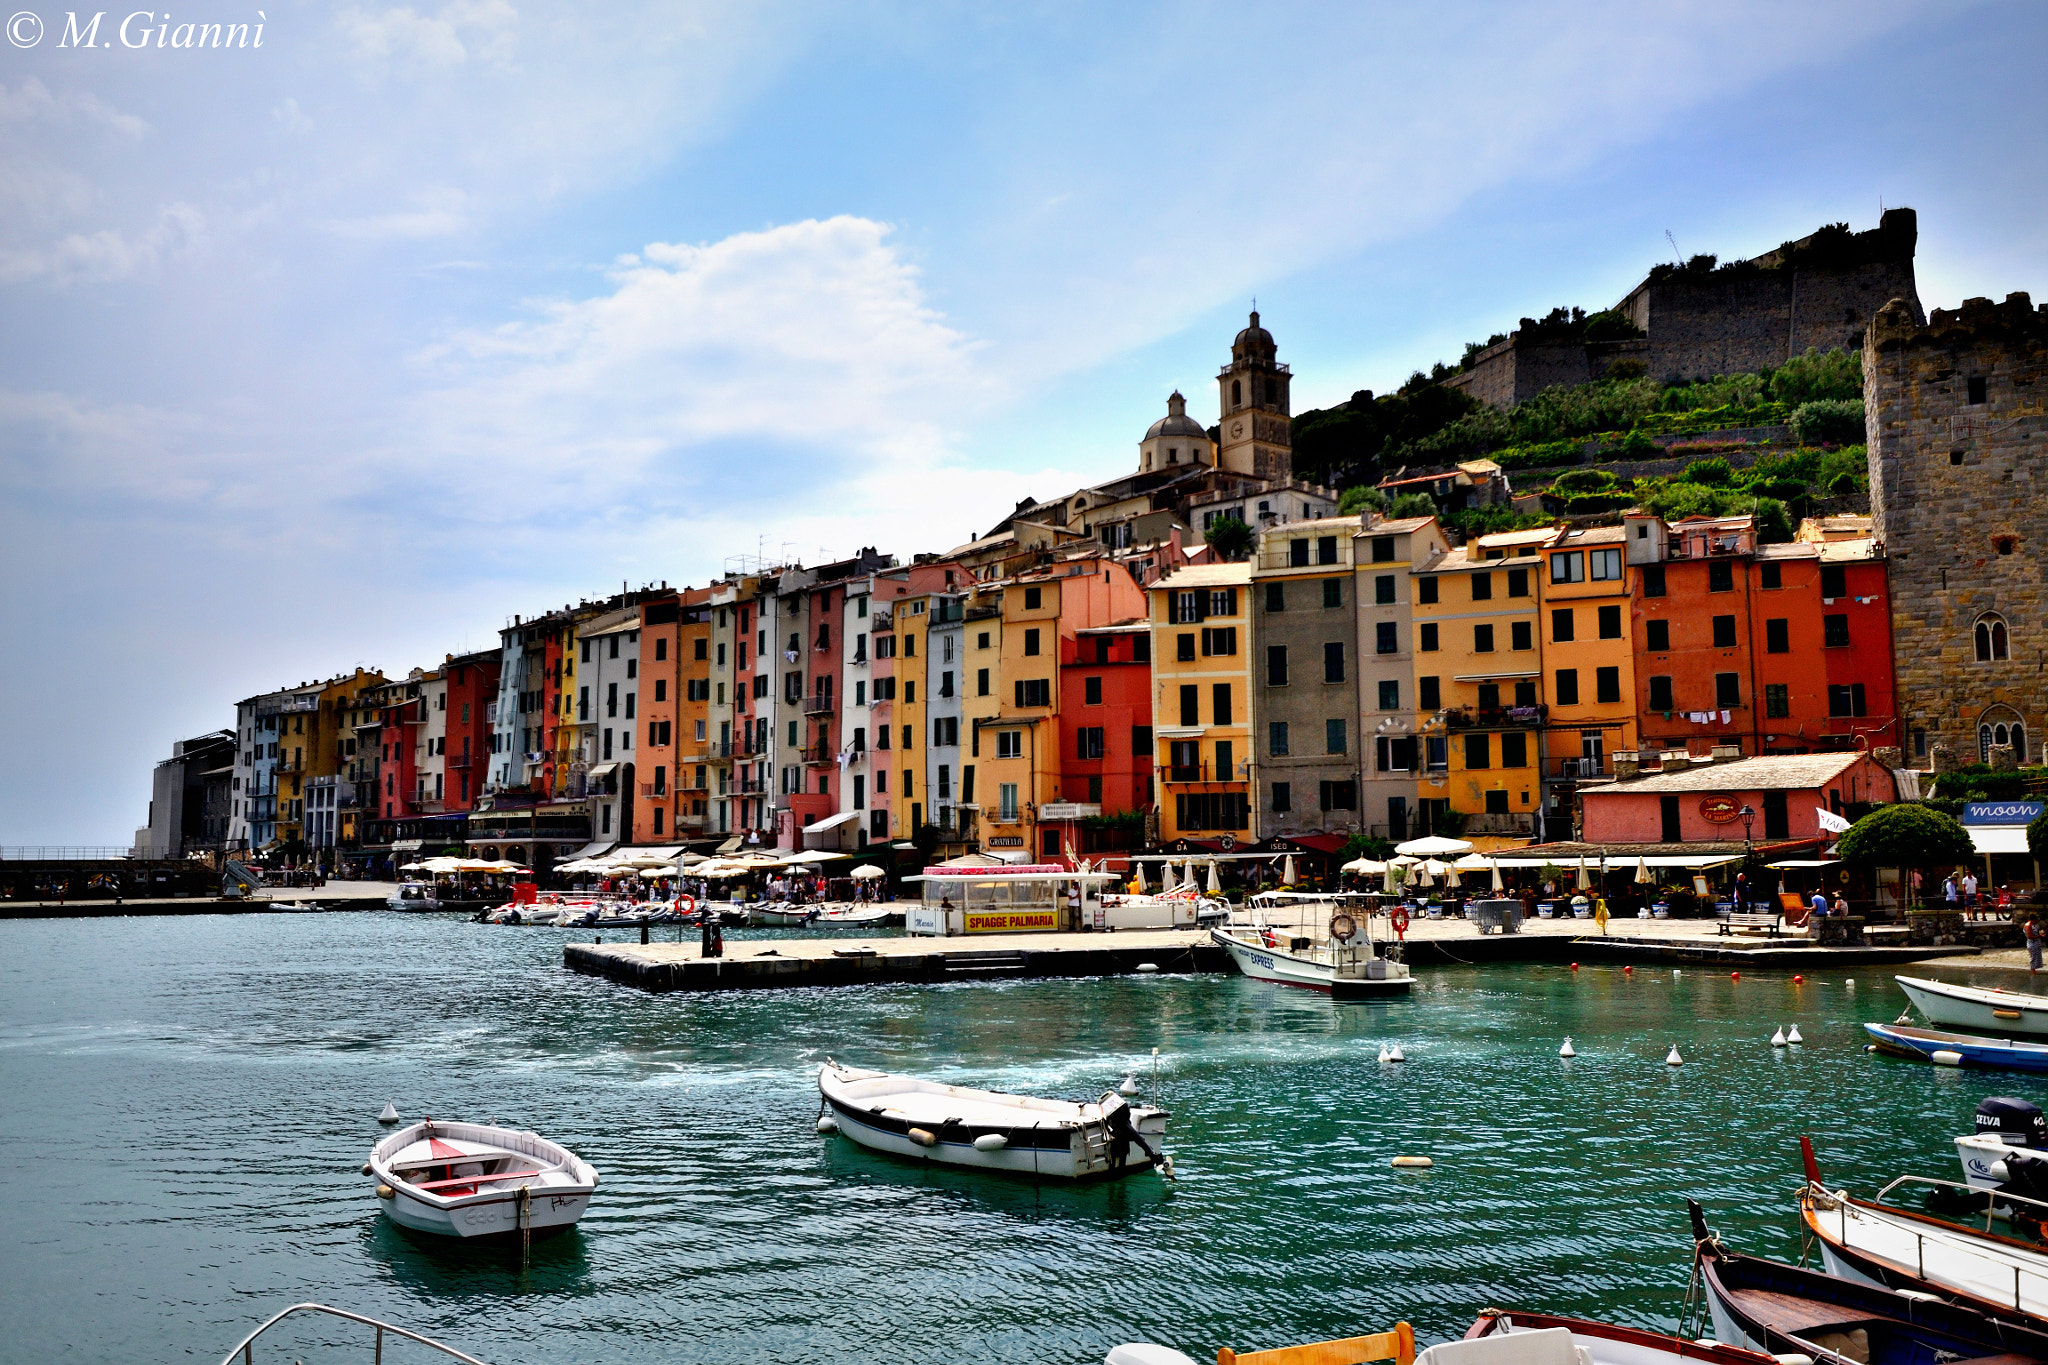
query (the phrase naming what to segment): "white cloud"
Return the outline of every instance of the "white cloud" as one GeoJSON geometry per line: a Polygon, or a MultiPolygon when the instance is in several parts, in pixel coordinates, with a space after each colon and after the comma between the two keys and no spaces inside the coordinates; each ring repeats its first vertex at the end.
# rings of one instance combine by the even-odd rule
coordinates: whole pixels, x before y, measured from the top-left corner
{"type": "Polygon", "coordinates": [[[62,284],[117,281],[149,272],[166,260],[189,252],[204,238],[206,217],[193,205],[180,202],[164,207],[150,226],[134,234],[110,228],[87,233],[71,233],[43,247],[0,247],[0,283],[40,279],[62,284]]]}
{"type": "Polygon", "coordinates": [[[32,122],[83,122],[98,125],[131,138],[140,138],[148,132],[150,126],[138,116],[121,112],[89,92],[68,91],[54,96],[40,80],[30,77],[12,88],[0,84],[0,124],[24,124],[32,122]]]}
{"type": "Polygon", "coordinates": [[[364,241],[414,240],[450,236],[464,231],[470,225],[468,196],[458,189],[439,187],[420,191],[415,195],[413,207],[376,216],[325,221],[318,224],[321,229],[338,236],[364,241]]]}
{"type": "Polygon", "coordinates": [[[509,58],[518,17],[512,6],[500,0],[476,0],[448,5],[435,14],[423,14],[406,5],[374,11],[351,5],[336,15],[335,30],[361,65],[372,72],[455,66],[476,59],[503,65],[509,58]]]}

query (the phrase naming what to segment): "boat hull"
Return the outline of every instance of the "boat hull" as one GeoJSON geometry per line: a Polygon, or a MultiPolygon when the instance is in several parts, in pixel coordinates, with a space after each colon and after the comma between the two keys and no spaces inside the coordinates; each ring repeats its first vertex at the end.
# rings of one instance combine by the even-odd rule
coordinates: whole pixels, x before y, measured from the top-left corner
{"type": "Polygon", "coordinates": [[[1941,1064],[2048,1074],[2048,1042],[2034,1043],[1988,1038],[1876,1023],[1864,1024],[1879,1051],[1892,1056],[1941,1064]],[[1953,1053],[1956,1060],[1935,1057],[1937,1052],[1953,1053]]]}
{"type": "Polygon", "coordinates": [[[1364,974],[1340,974],[1332,965],[1272,947],[1248,942],[1232,933],[1212,928],[1211,941],[1226,951],[1239,971],[1248,978],[1330,994],[1339,1002],[1391,998],[1408,994],[1414,981],[1404,963],[1386,961],[1384,978],[1364,974]]]}
{"type": "MultiPolygon", "coordinates": [[[[579,1222],[600,1179],[596,1170],[567,1149],[536,1134],[484,1125],[430,1120],[393,1133],[373,1146],[368,1165],[383,1215],[413,1232],[466,1240],[516,1235],[545,1236],[563,1231],[579,1222]],[[480,1173],[447,1193],[424,1191],[394,1173],[394,1164],[411,1173],[417,1168],[406,1164],[408,1151],[429,1139],[476,1145],[499,1157],[515,1159],[518,1168],[499,1179],[480,1173]]],[[[462,1151],[432,1158],[438,1162],[463,1162],[462,1151]]]]}
{"type": "Polygon", "coordinates": [[[2048,1319],[2048,1254],[2017,1240],[1913,1213],[1822,1192],[1810,1186],[1801,1195],[1801,1215],[1807,1229],[1820,1244],[1829,1274],[1886,1289],[1936,1294],[1974,1307],[1987,1315],[2036,1320],[2048,1319]]]}
{"type": "Polygon", "coordinates": [[[402,1187],[394,1187],[393,1197],[380,1200],[386,1216],[399,1225],[415,1232],[466,1240],[515,1236],[525,1231],[536,1237],[555,1235],[574,1226],[587,1210],[591,1195],[587,1192],[571,1194],[535,1193],[530,1200],[526,1218],[522,1220],[517,1194],[482,1196],[441,1209],[406,1193],[402,1187]]]}
{"type": "Polygon", "coordinates": [[[2019,1035],[2048,1038],[2048,997],[1987,990],[1924,979],[1899,976],[1894,979],[1923,1016],[1934,1023],[2004,1036],[2019,1035]]]}

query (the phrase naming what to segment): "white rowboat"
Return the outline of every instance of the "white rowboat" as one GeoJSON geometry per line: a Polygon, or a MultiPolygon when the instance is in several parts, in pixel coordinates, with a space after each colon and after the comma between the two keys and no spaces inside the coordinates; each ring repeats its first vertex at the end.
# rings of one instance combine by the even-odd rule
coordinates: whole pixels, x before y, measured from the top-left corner
{"type": "Polygon", "coordinates": [[[1935,980],[1900,976],[1894,978],[1918,1010],[1931,1022],[2009,1037],[2018,1034],[2048,1036],[2048,997],[1947,983],[1935,980]]]}
{"type": "Polygon", "coordinates": [[[538,1236],[567,1229],[581,1218],[600,1179],[596,1170],[564,1147],[534,1134],[485,1125],[427,1120],[391,1134],[372,1149],[368,1165],[384,1212],[400,1225],[421,1232],[467,1239],[527,1232],[538,1236]]]}
{"type": "Polygon", "coordinates": [[[903,1157],[1017,1174],[1075,1179],[1122,1175],[1159,1165],[1170,1179],[1172,1160],[1158,1149],[1168,1115],[1162,1108],[1132,1105],[1112,1090],[1089,1103],[1044,1099],[955,1086],[826,1062],[818,1080],[821,1097],[839,1131],[863,1146],[903,1157]]]}

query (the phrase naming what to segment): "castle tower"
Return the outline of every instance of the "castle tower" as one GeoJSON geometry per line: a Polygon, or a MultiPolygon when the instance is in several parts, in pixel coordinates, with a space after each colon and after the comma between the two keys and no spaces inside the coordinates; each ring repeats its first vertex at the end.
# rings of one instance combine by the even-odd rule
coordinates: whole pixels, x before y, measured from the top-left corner
{"type": "Polygon", "coordinates": [[[1292,477],[1289,392],[1291,377],[1287,366],[1276,362],[1276,348],[1272,335],[1260,326],[1258,312],[1252,311],[1248,325],[1233,341],[1231,362],[1219,374],[1220,447],[1217,456],[1218,469],[1282,482],[1292,477]]]}
{"type": "Polygon", "coordinates": [[[1917,300],[1895,299],[1879,310],[1866,335],[1863,356],[1870,493],[1874,530],[1888,560],[1902,745],[1918,767],[1944,745],[1959,763],[1990,761],[1996,748],[2022,764],[2040,761],[2048,731],[2048,705],[2039,670],[2048,652],[2048,540],[2034,520],[2048,487],[2048,418],[2039,395],[2048,388],[2048,307],[2036,309],[2026,294],[2014,293],[2002,304],[1970,298],[1955,312],[1936,310],[1927,326],[1919,326],[1917,300]]]}
{"type": "Polygon", "coordinates": [[[1186,415],[1184,397],[1176,390],[1168,398],[1168,414],[1154,423],[1148,430],[1140,445],[1140,473],[1182,469],[1190,466],[1215,464],[1214,447],[1201,423],[1186,415]]]}

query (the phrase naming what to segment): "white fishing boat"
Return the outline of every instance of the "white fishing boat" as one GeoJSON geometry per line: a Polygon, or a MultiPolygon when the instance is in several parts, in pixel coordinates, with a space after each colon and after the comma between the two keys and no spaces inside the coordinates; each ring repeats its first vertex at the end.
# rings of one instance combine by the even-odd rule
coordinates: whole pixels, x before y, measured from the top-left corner
{"type": "Polygon", "coordinates": [[[826,1062],[820,1069],[818,1085],[827,1114],[820,1118],[820,1131],[838,1130],[862,1146],[904,1157],[995,1171],[1072,1179],[1117,1176],[1158,1166],[1171,1179],[1173,1162],[1160,1148],[1168,1115],[1164,1109],[1132,1104],[1113,1090],[1090,1102],[1062,1101],[965,1088],[826,1062]]]}
{"type": "Polygon", "coordinates": [[[870,926],[880,924],[890,918],[892,912],[885,907],[856,905],[826,907],[820,910],[813,921],[815,926],[870,926]]]}
{"type": "Polygon", "coordinates": [[[521,1233],[543,1235],[565,1230],[580,1220],[600,1179],[596,1170],[569,1150],[535,1134],[486,1125],[426,1120],[391,1134],[373,1148],[364,1170],[377,1181],[376,1193],[385,1213],[400,1225],[421,1232],[467,1239],[521,1233]]]}
{"type": "Polygon", "coordinates": [[[1991,1096],[1979,1102],[1974,1116],[1975,1132],[1954,1139],[1968,1189],[1996,1193],[2017,1185],[2014,1192],[2036,1198],[2048,1196],[2048,1175],[2044,1175],[2043,1164],[2048,1162],[2048,1123],[2039,1107],[2026,1100],[2009,1096],[1991,1096]]]}
{"type": "Polygon", "coordinates": [[[2048,997],[1990,988],[1973,987],[1929,979],[1897,976],[1896,982],[1928,1021],[2007,1037],[2017,1034],[2048,1036],[2048,997]]]}
{"type": "Polygon", "coordinates": [[[1406,995],[1414,983],[1396,932],[1383,941],[1374,937],[1368,902],[1344,897],[1267,893],[1251,899],[1251,924],[1211,927],[1211,941],[1226,951],[1241,973],[1253,979],[1329,993],[1337,1000],[1361,1000],[1406,995]]]}
{"type": "Polygon", "coordinates": [[[750,925],[772,927],[801,927],[809,924],[820,913],[818,907],[781,903],[777,904],[760,904],[749,907],[748,917],[750,925]]]}

